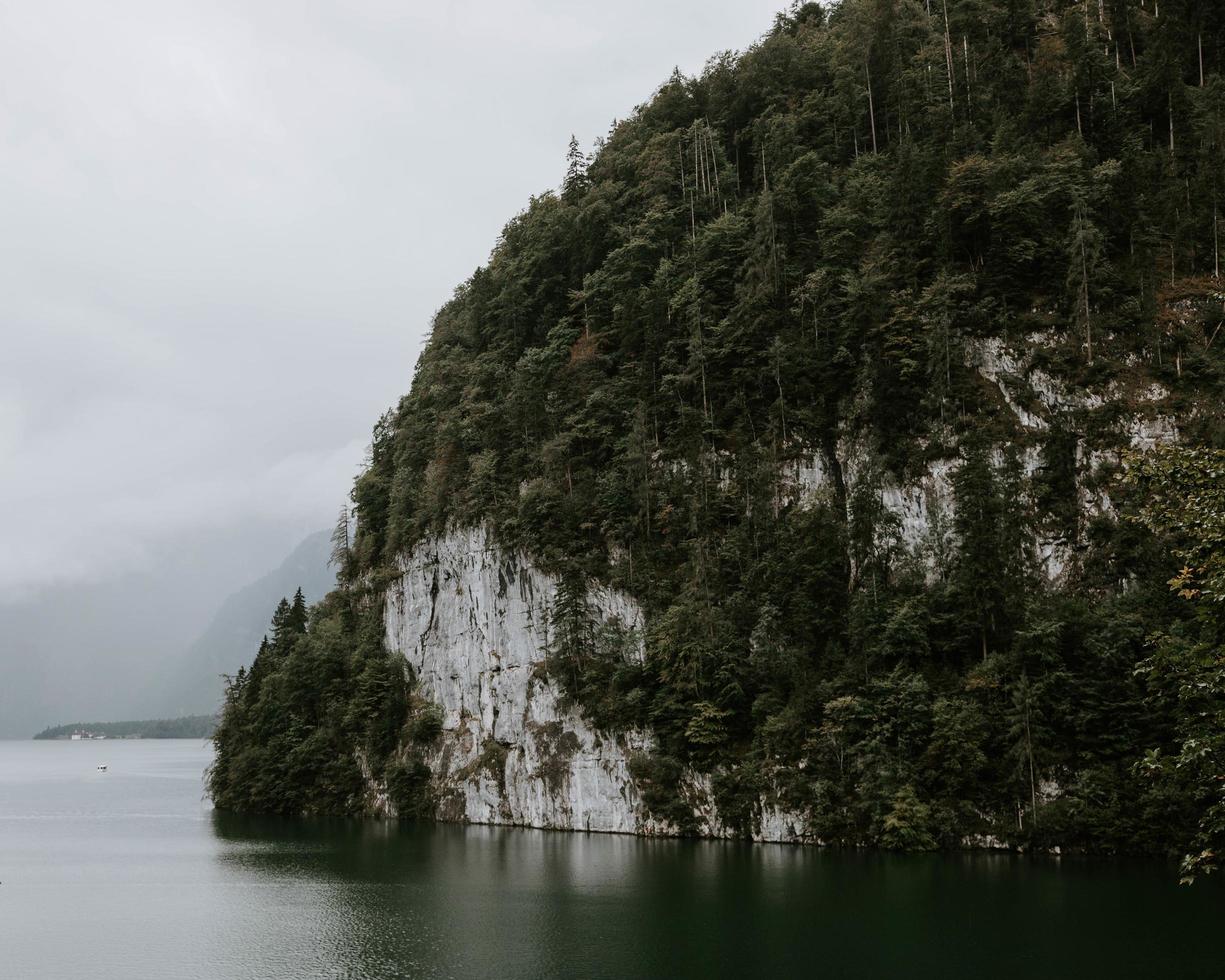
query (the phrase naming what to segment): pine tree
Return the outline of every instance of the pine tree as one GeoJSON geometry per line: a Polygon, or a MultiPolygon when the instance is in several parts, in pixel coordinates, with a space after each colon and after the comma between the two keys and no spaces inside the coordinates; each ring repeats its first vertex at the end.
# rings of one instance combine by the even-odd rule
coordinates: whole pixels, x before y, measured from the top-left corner
{"type": "Polygon", "coordinates": [[[566,157],[566,172],[563,184],[563,197],[569,200],[577,198],[586,188],[588,184],[586,159],[580,148],[577,138],[572,133],[566,157]]]}
{"type": "Polygon", "coordinates": [[[307,607],[303,592],[300,587],[295,592],[287,620],[287,625],[290,631],[295,634],[303,634],[307,631],[308,613],[307,607]]]}
{"type": "Polygon", "coordinates": [[[982,659],[987,659],[989,638],[994,634],[1003,597],[1001,587],[1001,551],[1002,503],[999,496],[996,478],[988,453],[982,445],[974,445],[969,448],[952,481],[956,503],[954,526],[958,539],[958,554],[953,585],[965,598],[976,622],[982,659]]]}
{"type": "Polygon", "coordinates": [[[331,549],[329,560],[329,566],[336,568],[338,580],[343,584],[349,579],[351,556],[351,536],[350,515],[349,508],[342,504],[337,521],[330,537],[331,549]]]}
{"type": "Polygon", "coordinates": [[[549,614],[549,655],[565,687],[572,692],[577,689],[582,662],[591,652],[594,640],[594,623],[589,603],[587,585],[583,575],[578,569],[570,568],[560,576],[549,614]]]}
{"type": "Polygon", "coordinates": [[[271,622],[271,633],[272,637],[271,646],[276,652],[282,654],[286,652],[290,641],[295,632],[292,625],[292,609],[288,599],[283,597],[276,606],[271,622]]]}

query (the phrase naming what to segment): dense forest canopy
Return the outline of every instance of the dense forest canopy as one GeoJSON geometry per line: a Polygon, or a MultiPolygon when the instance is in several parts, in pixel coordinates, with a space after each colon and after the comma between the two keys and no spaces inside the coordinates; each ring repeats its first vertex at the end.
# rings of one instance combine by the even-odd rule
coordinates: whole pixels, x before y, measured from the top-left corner
{"type": "Polygon", "coordinates": [[[1220,738],[1192,766],[1179,764],[1200,705],[1179,695],[1176,663],[1215,666],[1220,701],[1220,606],[1167,584],[1199,530],[1144,507],[1175,461],[1134,462],[1162,418],[1212,466],[1224,441],[1220,191],[1225,172],[1225,7],[1185,0],[847,0],[794,6],[746,53],[716,55],[696,79],[676,74],[586,155],[572,142],[560,191],[541,195],[507,225],[491,257],[438,313],[408,395],[375,426],[370,463],[353,490],[356,530],[337,536],[342,589],[278,634],[229,692],[213,789],[227,806],[269,809],[362,809],[367,790],[353,757],[416,806],[429,780],[412,745],[429,739],[435,721],[380,647],[379,596],[398,554],[447,527],[481,524],[562,577],[549,668],[568,696],[601,728],[652,731],[657,749],[634,766],[647,805],[686,829],[679,784],[686,767],[711,774],[720,811],[747,830],[763,793],[809,812],[822,841],[924,848],[989,837],[1017,844],[1151,852],[1197,847],[1187,872],[1210,869],[1223,822],[1220,738]],[[582,627],[591,580],[628,591],[647,611],[646,662],[636,665],[582,627]],[[943,473],[918,538],[888,505],[891,489],[937,485],[943,473]],[[1005,366],[1000,378],[983,369],[985,351],[1005,366]]]}

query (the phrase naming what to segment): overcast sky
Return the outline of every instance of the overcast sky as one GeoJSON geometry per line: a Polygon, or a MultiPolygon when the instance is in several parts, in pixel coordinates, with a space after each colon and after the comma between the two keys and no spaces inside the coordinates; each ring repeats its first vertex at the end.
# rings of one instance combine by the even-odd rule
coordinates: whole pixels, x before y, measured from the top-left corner
{"type": "Polygon", "coordinates": [[[374,419],[406,390],[432,313],[487,255],[501,226],[533,194],[558,184],[571,131],[587,146],[665,80],[674,65],[693,73],[718,49],[743,48],[769,27],[780,0],[401,2],[41,0],[0,5],[0,387],[0,602],[141,569],[155,553],[204,533],[265,520],[298,523],[305,532],[331,522],[359,465],[374,419]]]}

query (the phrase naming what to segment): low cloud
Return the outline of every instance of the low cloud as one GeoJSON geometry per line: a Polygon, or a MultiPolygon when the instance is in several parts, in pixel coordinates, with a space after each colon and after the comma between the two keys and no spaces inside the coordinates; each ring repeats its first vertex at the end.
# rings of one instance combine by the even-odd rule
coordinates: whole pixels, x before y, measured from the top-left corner
{"type": "Polygon", "coordinates": [[[776,2],[576,3],[231,2],[41,0],[0,10],[0,375],[0,510],[7,526],[0,552],[0,601],[143,567],[151,555],[200,530],[260,519],[300,521],[305,531],[327,524],[345,498],[377,415],[407,388],[432,313],[485,257],[503,222],[538,191],[558,182],[570,132],[588,145],[664,80],[675,64],[692,71],[717,49],[744,45],[769,26],[776,2]]]}

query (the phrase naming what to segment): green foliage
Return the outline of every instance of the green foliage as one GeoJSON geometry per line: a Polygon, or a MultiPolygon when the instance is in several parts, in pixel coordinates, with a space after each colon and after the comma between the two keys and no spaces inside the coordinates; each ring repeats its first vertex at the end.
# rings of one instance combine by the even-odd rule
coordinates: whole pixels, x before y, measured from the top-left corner
{"type": "Polygon", "coordinates": [[[441,709],[432,704],[426,704],[414,715],[409,727],[409,736],[415,744],[427,746],[437,741],[441,734],[443,719],[441,709]]]}
{"type": "Polygon", "coordinates": [[[1170,588],[1196,608],[1196,620],[1152,636],[1153,655],[1140,666],[1161,703],[1174,708],[1178,741],[1172,748],[1153,747],[1137,768],[1150,776],[1161,777],[1196,807],[1199,827],[1182,864],[1185,882],[1218,869],[1225,846],[1225,451],[1167,449],[1130,458],[1126,479],[1144,491],[1138,520],[1174,541],[1174,554],[1183,567],[1169,582],[1170,588]]]}
{"type": "Polygon", "coordinates": [[[405,760],[397,760],[388,765],[385,778],[388,794],[400,817],[427,817],[432,815],[434,803],[430,788],[431,773],[427,765],[420,758],[410,757],[405,760]]]}
{"type": "Polygon", "coordinates": [[[933,815],[930,807],[919,800],[913,787],[906,785],[894,796],[891,808],[884,818],[880,841],[881,845],[888,848],[907,851],[934,850],[937,846],[934,830],[933,815]]]}
{"type": "Polygon", "coordinates": [[[683,781],[683,766],[679,760],[664,755],[639,753],[631,757],[629,764],[630,773],[639,791],[642,801],[650,815],[666,824],[670,824],[682,833],[692,833],[697,829],[692,807],[685,796],[683,781]]]}
{"type": "Polygon", "coordinates": [[[1225,452],[1219,450],[1165,447],[1143,455],[1132,454],[1125,479],[1140,490],[1142,502],[1139,519],[1154,531],[1171,536],[1176,542],[1175,554],[1183,567],[1169,583],[1184,598],[1225,605],[1225,452]]]}
{"type": "MultiPolygon", "coordinates": [[[[403,741],[408,716],[409,686],[402,661],[385,653],[381,639],[381,611],[367,596],[346,590],[334,592],[308,612],[299,591],[292,604],[283,599],[274,614],[271,640],[265,639],[249,671],[242,670],[228,681],[219,723],[213,737],[217,755],[208,775],[208,789],[218,809],[292,814],[363,812],[367,788],[358,757],[377,779],[403,741]]],[[[389,785],[393,800],[418,784],[420,773],[397,762],[395,789],[389,785]]]]}
{"type": "MultiPolygon", "coordinates": [[[[1225,6],[1116,3],[848,1],[795,6],[748,52],[714,58],[696,79],[675,74],[585,157],[573,142],[561,192],[538,195],[507,225],[490,258],[437,314],[410,392],[375,425],[370,458],[334,540],[346,590],[325,600],[302,635],[292,605],[278,611],[271,640],[227,696],[213,786],[220,803],[289,810],[360,807],[357,749],[377,772],[392,757],[395,791],[411,806],[424,777],[407,762],[432,732],[379,645],[376,595],[403,550],[450,527],[486,524],[505,547],[520,547],[559,578],[544,672],[601,730],[649,729],[657,748],[630,766],[647,810],[684,831],[693,829],[686,770],[708,773],[729,824],[748,834],[758,792],[805,811],[822,840],[913,849],[983,838],[1111,852],[1185,850],[1199,829],[1205,868],[1219,851],[1219,701],[1220,465],[1215,456],[1180,456],[1171,468],[1141,462],[1131,483],[1108,481],[1135,417],[1168,413],[1195,444],[1223,443],[1219,195],[1225,151],[1225,6]],[[628,592],[646,612],[645,636],[600,627],[588,597],[592,582],[628,592]],[[1182,604],[1168,594],[1164,547],[1180,553],[1182,604]]],[[[486,747],[491,776],[505,748],[486,747]]]]}

